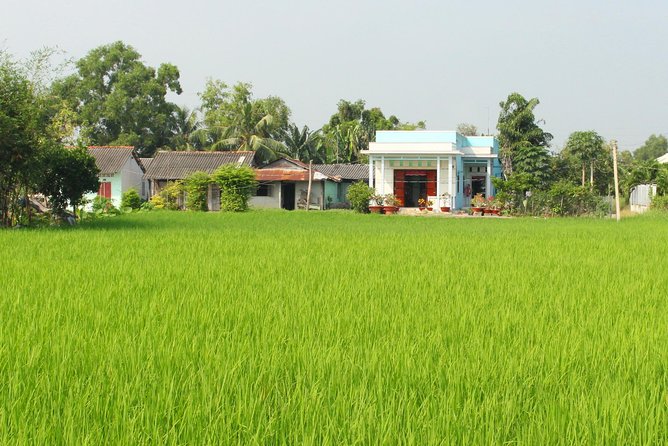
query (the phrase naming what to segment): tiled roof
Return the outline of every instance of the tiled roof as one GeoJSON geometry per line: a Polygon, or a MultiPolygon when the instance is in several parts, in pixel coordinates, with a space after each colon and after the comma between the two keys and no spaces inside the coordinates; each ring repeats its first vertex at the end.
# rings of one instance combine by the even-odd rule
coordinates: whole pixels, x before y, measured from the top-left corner
{"type": "Polygon", "coordinates": [[[134,147],[130,146],[92,146],[88,148],[89,153],[94,157],[101,176],[110,176],[114,175],[120,171],[128,160],[134,156],[134,147]]]}
{"type": "Polygon", "coordinates": [[[362,164],[314,164],[312,168],[330,177],[339,177],[343,180],[368,180],[369,176],[369,169],[368,165],[362,164]]]}
{"type": "MultiPolygon", "coordinates": [[[[263,167],[256,170],[256,179],[259,181],[308,181],[309,175],[309,166],[301,161],[284,157],[274,161],[263,167]]],[[[332,177],[316,169],[314,164],[312,179],[318,181],[329,179],[336,182],[340,182],[339,178],[332,177]]]]}
{"type": "Polygon", "coordinates": [[[158,151],[147,168],[144,178],[152,180],[171,180],[184,179],[193,172],[202,171],[208,173],[213,173],[219,166],[227,164],[232,164],[253,167],[254,163],[254,151],[236,151],[210,152],[194,151],[190,152],[182,151],[158,151]]]}

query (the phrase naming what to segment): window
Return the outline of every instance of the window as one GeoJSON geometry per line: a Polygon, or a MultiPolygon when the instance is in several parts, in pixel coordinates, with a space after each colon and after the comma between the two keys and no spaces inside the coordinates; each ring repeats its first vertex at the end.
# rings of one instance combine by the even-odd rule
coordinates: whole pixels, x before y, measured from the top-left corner
{"type": "Polygon", "coordinates": [[[272,186],[268,184],[260,184],[256,192],[256,196],[262,196],[267,197],[272,195],[272,186]]]}

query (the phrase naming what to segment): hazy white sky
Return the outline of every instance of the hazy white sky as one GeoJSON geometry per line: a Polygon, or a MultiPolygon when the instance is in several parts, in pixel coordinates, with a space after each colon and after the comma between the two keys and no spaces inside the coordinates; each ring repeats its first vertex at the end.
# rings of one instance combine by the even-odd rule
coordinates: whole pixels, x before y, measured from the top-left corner
{"type": "Polygon", "coordinates": [[[58,46],[77,59],[96,46],[122,39],[136,48],[150,66],[169,61],[179,66],[184,93],[173,101],[196,107],[198,94],[208,76],[232,83],[240,80],[253,83],[256,96],[279,95],[291,107],[295,123],[317,128],[327,121],[339,99],[362,99],[405,121],[426,120],[429,129],[454,129],[459,122],[472,122],[485,132],[490,114],[490,128],[494,129],[500,102],[513,90],[542,101],[535,114],[546,121],[544,128],[555,135],[554,148],[561,146],[571,131],[594,129],[607,139],[618,138],[621,149],[636,148],[652,133],[668,133],[668,0],[569,0],[555,1],[485,0],[452,1],[342,0],[209,1],[85,0],[2,0],[0,11],[0,46],[21,58],[41,46],[58,46]]]}

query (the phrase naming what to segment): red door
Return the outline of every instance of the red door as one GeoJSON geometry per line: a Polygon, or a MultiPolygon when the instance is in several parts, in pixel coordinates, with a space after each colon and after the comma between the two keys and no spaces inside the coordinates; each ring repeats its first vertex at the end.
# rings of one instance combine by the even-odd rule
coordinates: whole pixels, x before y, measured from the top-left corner
{"type": "Polygon", "coordinates": [[[400,204],[402,207],[405,203],[404,189],[405,177],[405,170],[395,170],[394,187],[394,194],[401,203],[400,204]]]}
{"type": "Polygon", "coordinates": [[[109,182],[100,182],[99,186],[98,195],[99,196],[104,198],[111,199],[111,183],[109,182]]]}

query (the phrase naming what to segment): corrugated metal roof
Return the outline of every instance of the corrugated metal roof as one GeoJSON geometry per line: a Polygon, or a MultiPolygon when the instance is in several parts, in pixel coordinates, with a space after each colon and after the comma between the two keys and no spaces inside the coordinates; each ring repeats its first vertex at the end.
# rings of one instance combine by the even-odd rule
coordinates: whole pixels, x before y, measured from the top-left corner
{"type": "Polygon", "coordinates": [[[101,176],[110,176],[114,175],[120,171],[128,160],[128,159],[133,157],[134,147],[130,146],[92,146],[88,148],[89,153],[94,157],[101,176]]]}
{"type": "Polygon", "coordinates": [[[154,157],[153,160],[147,168],[144,178],[152,180],[171,180],[184,179],[193,172],[202,171],[208,173],[212,173],[219,167],[226,164],[232,164],[253,167],[254,163],[254,151],[239,151],[207,152],[195,151],[191,152],[181,151],[158,151],[154,157]]]}
{"type": "Polygon", "coordinates": [[[139,158],[140,161],[143,166],[145,171],[146,171],[153,160],[153,158],[139,158]]]}
{"type": "Polygon", "coordinates": [[[338,177],[343,180],[368,180],[369,176],[369,166],[364,164],[314,164],[312,168],[330,177],[338,177]]]}
{"type": "MultiPolygon", "coordinates": [[[[276,160],[263,167],[256,170],[256,179],[259,181],[308,181],[308,165],[298,160],[283,157],[276,160]]],[[[313,180],[319,181],[328,179],[337,182],[341,179],[326,175],[313,166],[313,180]]]]}

